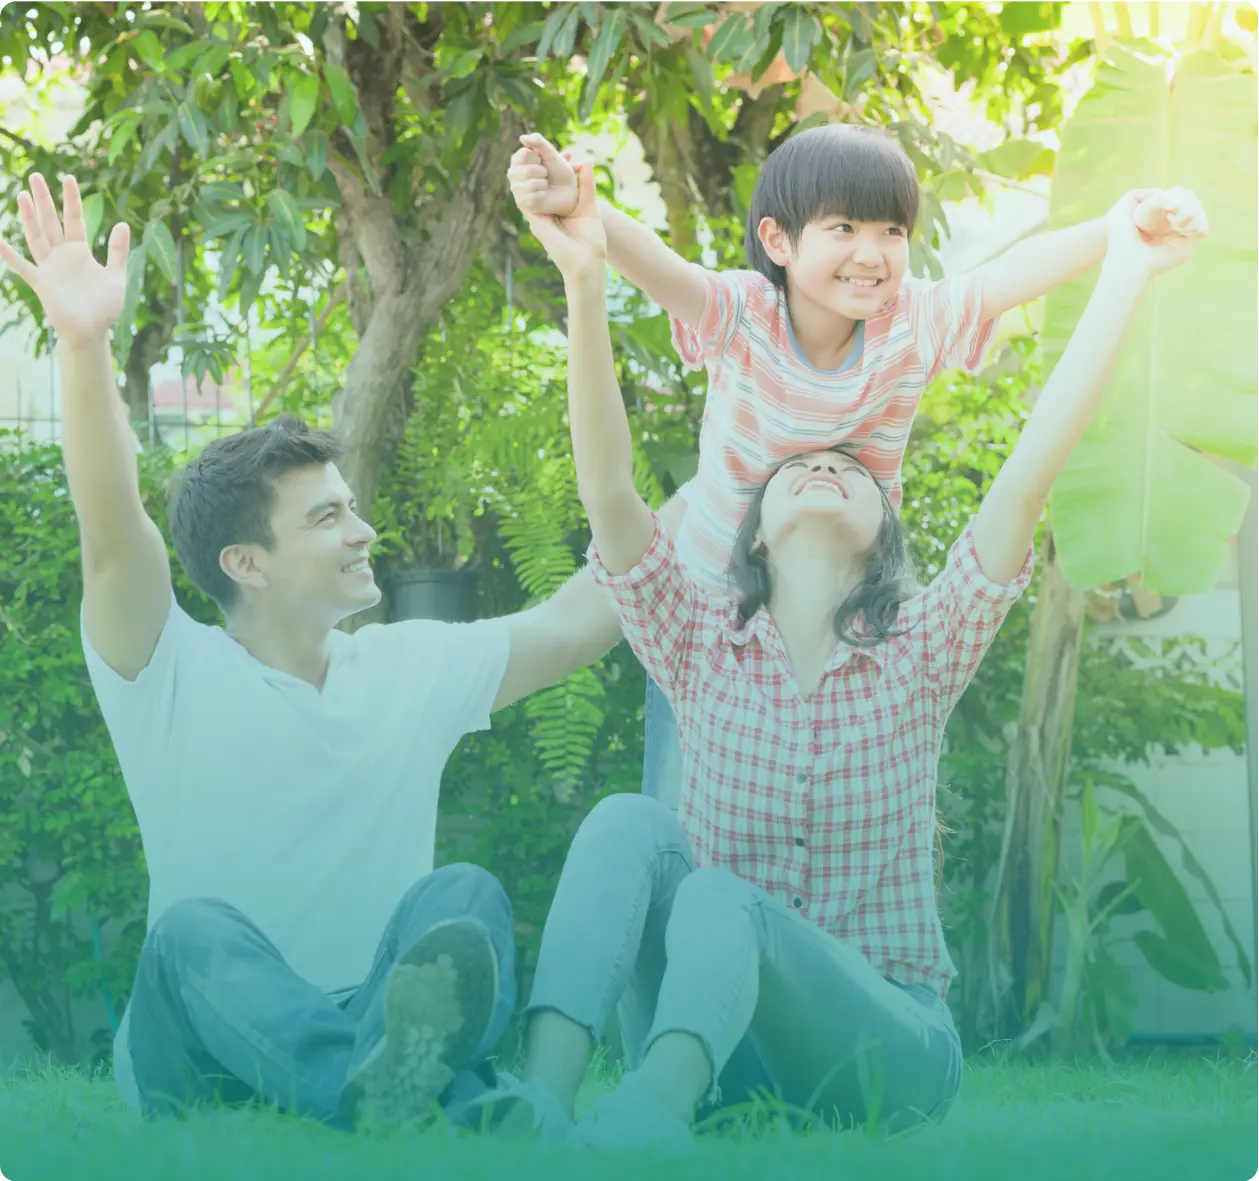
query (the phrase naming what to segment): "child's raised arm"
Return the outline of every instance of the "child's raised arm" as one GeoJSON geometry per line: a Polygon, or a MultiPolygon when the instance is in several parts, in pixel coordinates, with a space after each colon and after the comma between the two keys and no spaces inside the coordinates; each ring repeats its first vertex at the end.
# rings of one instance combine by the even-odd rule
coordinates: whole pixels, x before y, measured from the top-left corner
{"type": "Polygon", "coordinates": [[[531,229],[563,275],[568,305],[568,405],[579,494],[587,513],[599,559],[610,574],[630,572],[646,552],[656,531],[651,511],[634,486],[632,444],[628,421],[615,370],[605,296],[607,241],[594,198],[593,174],[588,164],[577,169],[578,197],[573,213],[563,218],[526,213],[531,229]]]}
{"type": "MultiPolygon", "coordinates": [[[[608,261],[625,278],[671,315],[688,324],[698,324],[703,315],[707,291],[703,268],[681,258],[650,229],[603,200],[597,203],[606,231],[608,261]]],[[[522,147],[512,157],[508,177],[516,204],[527,217],[551,215],[562,219],[572,215],[577,203],[576,173],[567,153],[561,153],[540,134],[522,135],[522,147]]]]}
{"type": "MultiPolygon", "coordinates": [[[[1009,310],[1038,298],[1087,270],[1102,258],[1107,248],[1108,216],[1037,235],[1016,244],[977,271],[982,287],[982,319],[996,319],[1009,310]]],[[[1202,237],[1206,232],[1206,218],[1195,195],[1183,189],[1160,190],[1144,189],[1128,192],[1115,208],[1124,207],[1147,241],[1202,237]]]]}

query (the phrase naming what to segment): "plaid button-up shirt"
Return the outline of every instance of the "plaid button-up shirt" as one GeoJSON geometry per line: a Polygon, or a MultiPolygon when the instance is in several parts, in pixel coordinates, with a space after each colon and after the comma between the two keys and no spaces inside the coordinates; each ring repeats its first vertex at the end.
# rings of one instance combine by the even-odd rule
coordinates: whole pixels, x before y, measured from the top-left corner
{"type": "Polygon", "coordinates": [[[901,607],[896,626],[903,634],[863,650],[839,643],[813,693],[802,699],[776,626],[765,607],[744,624],[734,597],[704,590],[686,574],[667,531],[657,521],[654,539],[637,567],[623,575],[609,575],[592,544],[589,557],[596,581],[609,589],[631,648],[671,701],[678,721],[683,767],[679,818],[693,845],[697,865],[724,867],[861,951],[881,974],[908,984],[930,983],[944,996],[955,971],[944,940],[936,900],[933,869],[937,771],[945,723],[1006,615],[1031,578],[1032,550],[1014,581],[999,587],[980,571],[970,524],[950,550],[941,573],[922,592],[901,607]]]}

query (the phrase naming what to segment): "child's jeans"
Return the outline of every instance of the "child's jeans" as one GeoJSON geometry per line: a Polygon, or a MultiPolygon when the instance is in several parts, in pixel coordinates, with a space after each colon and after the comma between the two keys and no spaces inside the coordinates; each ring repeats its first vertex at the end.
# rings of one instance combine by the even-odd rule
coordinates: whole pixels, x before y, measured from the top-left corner
{"type": "Polygon", "coordinates": [[[667,1032],[688,1032],[703,1044],[714,1072],[708,1102],[736,1102],[746,1098],[748,1064],[760,1061],[761,1085],[795,1107],[895,1131],[928,1117],[940,1119],[958,1094],[962,1072],[961,1045],[948,1007],[930,986],[903,986],[882,977],[863,956],[756,888],[720,868],[693,869],[693,851],[674,813],[659,801],[622,793],[602,800],[584,821],[570,850],[546,925],[528,1011],[557,1010],[599,1037],[616,1004],[630,1067],[638,1065],[654,1041],[667,1032]]]}
{"type": "Polygon", "coordinates": [[[664,803],[676,811],[680,795],[682,768],[680,743],[676,718],[668,699],[657,683],[648,675],[645,705],[644,754],[642,789],[643,794],[664,803]]]}

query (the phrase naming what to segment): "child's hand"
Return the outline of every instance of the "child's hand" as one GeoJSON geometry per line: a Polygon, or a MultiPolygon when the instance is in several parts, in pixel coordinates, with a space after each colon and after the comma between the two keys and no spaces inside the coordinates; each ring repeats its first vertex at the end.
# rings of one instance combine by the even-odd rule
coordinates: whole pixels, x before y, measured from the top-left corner
{"type": "Polygon", "coordinates": [[[1159,239],[1171,235],[1198,238],[1207,236],[1208,228],[1206,214],[1193,191],[1178,187],[1165,190],[1155,190],[1139,201],[1134,211],[1135,224],[1147,239],[1159,239]]]}
{"type": "Polygon", "coordinates": [[[1146,279],[1179,265],[1188,259],[1198,238],[1205,235],[1206,216],[1192,193],[1186,195],[1193,200],[1177,198],[1174,208],[1179,224],[1183,224],[1189,232],[1173,230],[1156,237],[1147,236],[1139,226],[1139,211],[1149,202],[1159,202],[1153,209],[1162,210],[1164,194],[1156,190],[1134,190],[1126,194],[1107,214],[1108,242],[1104,269],[1120,268],[1141,273],[1146,279]]]}
{"type": "Polygon", "coordinates": [[[576,173],[567,153],[562,154],[541,135],[532,133],[521,136],[522,147],[512,157],[507,177],[518,208],[527,216],[545,215],[563,218],[573,215],[578,203],[578,189],[576,173]]]}
{"type": "Polygon", "coordinates": [[[542,244],[567,281],[581,280],[602,271],[607,251],[606,233],[595,202],[595,190],[592,166],[588,163],[579,165],[575,173],[575,182],[578,192],[575,208],[568,216],[562,217],[526,213],[529,228],[542,244]]]}

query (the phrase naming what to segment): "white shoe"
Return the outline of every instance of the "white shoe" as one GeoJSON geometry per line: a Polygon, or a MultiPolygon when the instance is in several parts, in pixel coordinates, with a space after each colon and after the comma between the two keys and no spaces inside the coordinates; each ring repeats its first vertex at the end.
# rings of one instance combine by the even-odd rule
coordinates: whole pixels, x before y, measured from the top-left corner
{"type": "MultiPolygon", "coordinates": [[[[529,1129],[533,1137],[541,1144],[555,1144],[566,1140],[575,1125],[553,1093],[536,1081],[520,1079],[508,1072],[497,1073],[497,1087],[471,1100],[460,1114],[460,1122],[475,1129],[484,1128],[493,1134],[520,1105],[524,1105],[531,1117],[529,1129]]],[[[512,1124],[518,1127],[517,1121],[512,1119],[512,1124]]]]}
{"type": "Polygon", "coordinates": [[[567,1142],[574,1147],[619,1152],[647,1150],[657,1154],[678,1155],[691,1151],[694,1144],[692,1127],[665,1107],[635,1073],[629,1073],[616,1088],[597,1099],[578,1121],[567,1142]]]}

